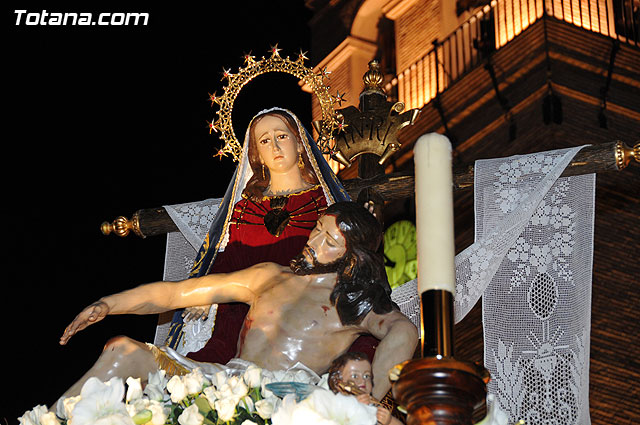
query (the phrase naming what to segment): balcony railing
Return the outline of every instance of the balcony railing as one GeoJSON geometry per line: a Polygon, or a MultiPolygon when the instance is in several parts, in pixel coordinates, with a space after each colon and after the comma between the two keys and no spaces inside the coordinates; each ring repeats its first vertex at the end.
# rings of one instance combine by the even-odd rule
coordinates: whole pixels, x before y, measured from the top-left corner
{"type": "Polygon", "coordinates": [[[567,22],[590,31],[596,32],[632,45],[640,47],[640,0],[495,0],[479,10],[443,41],[435,41],[431,50],[419,60],[402,72],[387,85],[387,93],[397,92],[398,100],[405,103],[407,109],[421,107],[427,103],[454,82],[483,62],[485,58],[508,43],[515,37],[545,15],[567,22]]]}

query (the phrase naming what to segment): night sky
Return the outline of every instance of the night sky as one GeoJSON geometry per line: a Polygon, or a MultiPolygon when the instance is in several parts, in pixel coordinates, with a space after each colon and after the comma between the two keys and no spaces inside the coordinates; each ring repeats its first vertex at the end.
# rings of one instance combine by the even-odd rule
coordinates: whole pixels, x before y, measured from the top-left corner
{"type": "MultiPolygon", "coordinates": [[[[130,217],[136,210],[223,196],[236,163],[212,157],[221,141],[206,128],[218,108],[212,108],[208,96],[215,91],[223,93],[222,70],[230,67],[232,72],[243,64],[242,55],[249,52],[258,57],[268,54],[269,47],[278,43],[284,56],[310,50],[308,22],[313,14],[299,1],[238,2],[220,9],[221,2],[215,1],[196,7],[179,2],[166,6],[118,6],[112,3],[92,9],[47,4],[46,12],[149,12],[148,26],[89,27],[16,26],[16,8],[39,13],[43,8],[21,4],[5,5],[2,50],[4,74],[4,107],[2,147],[2,222],[4,239],[2,275],[3,295],[3,341],[4,391],[13,394],[0,402],[0,421],[13,425],[22,413],[38,404],[50,404],[94,363],[108,338],[122,334],[143,341],[153,341],[157,316],[113,316],[73,337],[66,347],[57,342],[67,324],[86,306],[102,296],[162,278],[166,236],[148,238],[103,236],[99,225],[120,215],[130,217]]],[[[260,110],[277,104],[297,112],[306,124],[310,122],[310,95],[301,92],[294,77],[271,75],[254,80],[239,96],[234,114],[235,132],[241,139],[249,118],[260,110]]]]}

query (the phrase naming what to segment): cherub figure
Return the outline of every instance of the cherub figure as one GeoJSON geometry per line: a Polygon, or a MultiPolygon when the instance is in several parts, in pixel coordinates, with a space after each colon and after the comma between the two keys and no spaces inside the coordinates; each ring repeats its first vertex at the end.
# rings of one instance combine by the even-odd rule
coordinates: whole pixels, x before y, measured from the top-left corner
{"type": "Polygon", "coordinates": [[[386,407],[371,395],[373,384],[373,375],[371,363],[366,355],[362,352],[352,351],[343,354],[334,360],[329,369],[329,376],[328,383],[331,390],[337,393],[350,394],[355,396],[362,403],[377,406],[377,411],[376,416],[379,425],[403,425],[403,422],[392,414],[391,410],[386,407]]]}

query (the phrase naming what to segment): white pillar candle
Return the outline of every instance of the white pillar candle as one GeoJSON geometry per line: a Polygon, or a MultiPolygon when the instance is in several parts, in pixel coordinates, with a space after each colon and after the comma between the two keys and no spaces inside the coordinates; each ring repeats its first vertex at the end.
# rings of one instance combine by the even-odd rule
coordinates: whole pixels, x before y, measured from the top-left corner
{"type": "Polygon", "coordinates": [[[455,296],[455,248],[453,210],[453,195],[451,159],[452,148],[448,138],[442,135],[434,133],[422,135],[417,141],[414,148],[417,249],[418,275],[418,293],[421,294],[427,290],[438,289],[447,290],[455,296]]]}

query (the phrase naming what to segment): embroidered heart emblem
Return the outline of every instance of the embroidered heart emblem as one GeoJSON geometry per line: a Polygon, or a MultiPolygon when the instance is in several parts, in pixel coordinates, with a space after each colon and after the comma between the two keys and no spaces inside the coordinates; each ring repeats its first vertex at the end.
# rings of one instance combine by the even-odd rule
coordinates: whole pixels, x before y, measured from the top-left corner
{"type": "Polygon", "coordinates": [[[284,209],[288,200],[286,197],[278,197],[270,200],[270,206],[272,209],[264,216],[264,223],[266,228],[273,236],[279,237],[287,226],[290,220],[290,213],[284,209]]]}

